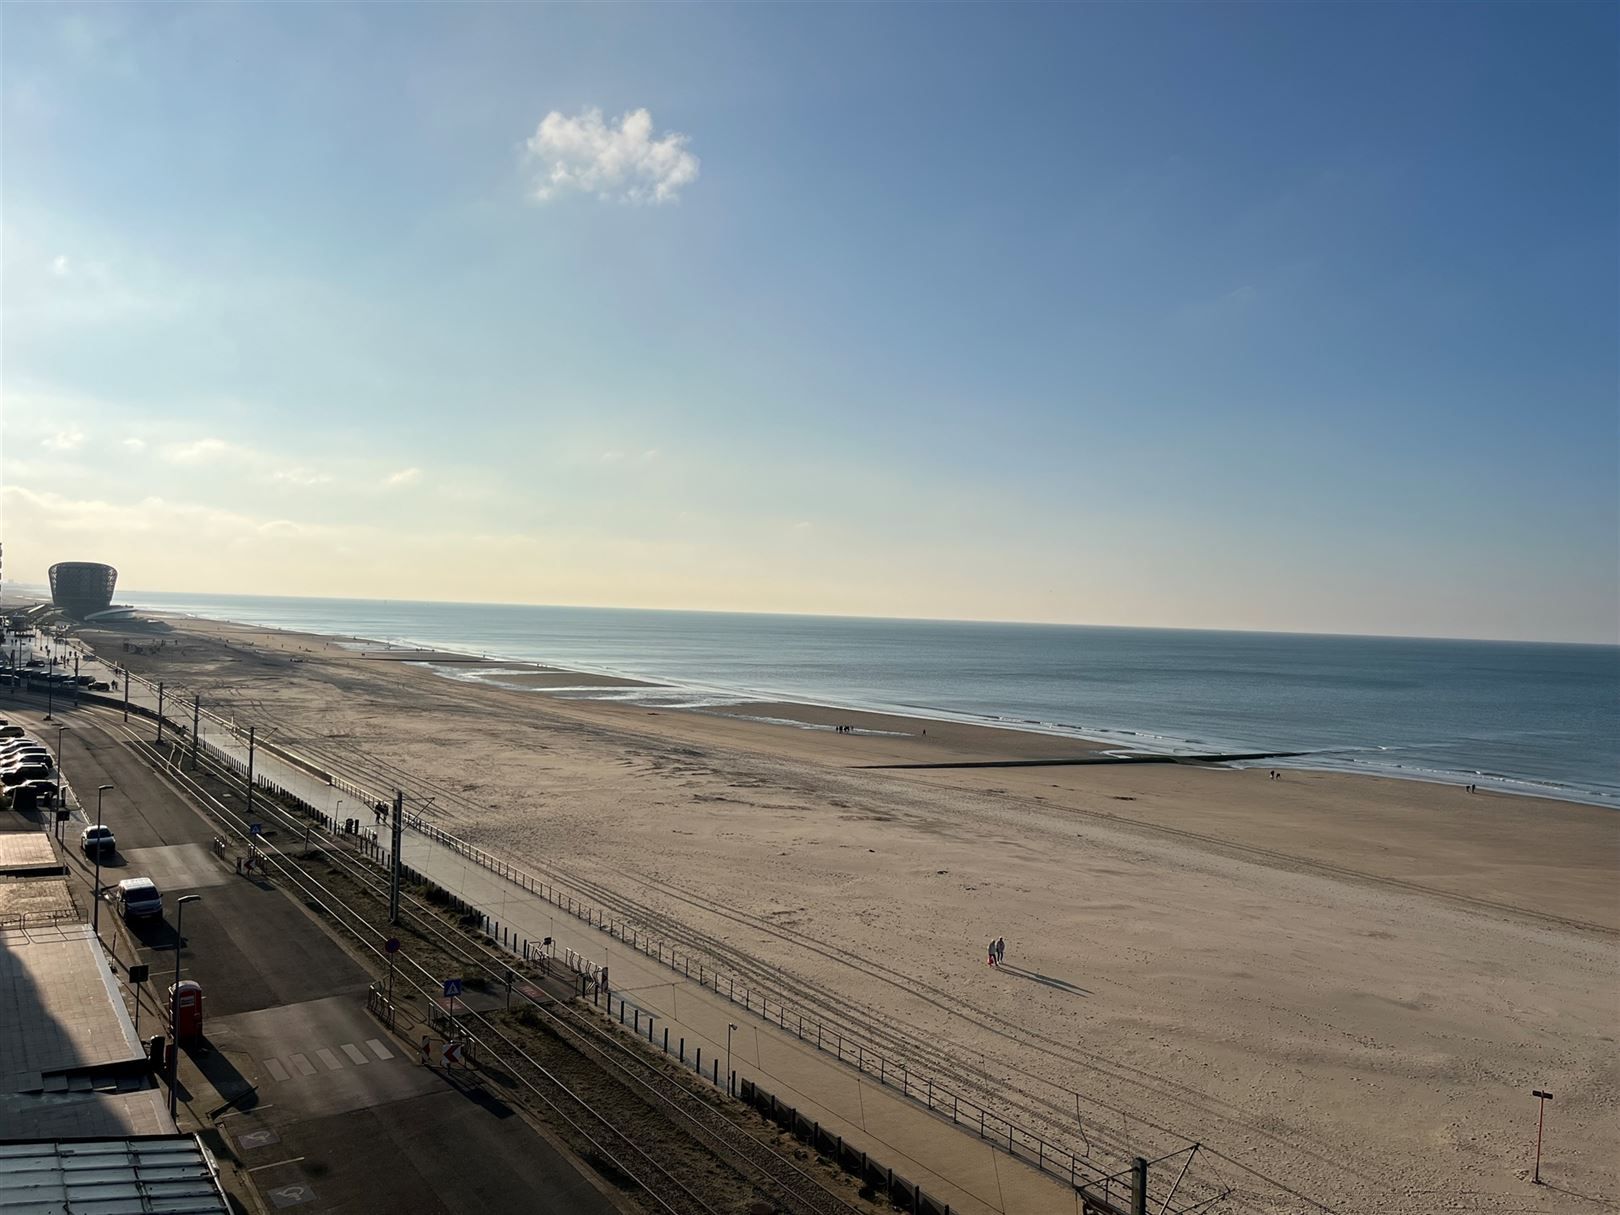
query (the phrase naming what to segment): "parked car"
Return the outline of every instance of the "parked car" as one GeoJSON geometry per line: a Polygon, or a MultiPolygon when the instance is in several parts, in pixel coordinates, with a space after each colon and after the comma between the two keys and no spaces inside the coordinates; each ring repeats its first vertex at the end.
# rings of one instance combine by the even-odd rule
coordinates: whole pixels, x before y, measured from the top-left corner
{"type": "Polygon", "coordinates": [[[13,767],[22,762],[38,762],[54,767],[54,758],[48,750],[42,746],[34,746],[18,749],[0,756],[0,767],[13,767]]]}
{"type": "Polygon", "coordinates": [[[116,851],[116,838],[110,827],[92,825],[81,831],[81,850],[87,854],[116,851]]]}
{"type": "Polygon", "coordinates": [[[30,780],[48,778],[51,771],[42,764],[30,763],[0,771],[0,784],[9,789],[30,780]]]}
{"type": "Polygon", "coordinates": [[[13,808],[19,811],[24,811],[42,807],[49,808],[54,806],[56,799],[56,787],[53,781],[36,779],[22,782],[10,790],[13,800],[13,808]]]}
{"type": "Polygon", "coordinates": [[[12,724],[0,727],[0,739],[18,738],[25,736],[26,733],[22,726],[12,724]]]}
{"type": "Polygon", "coordinates": [[[118,883],[113,895],[113,904],[127,922],[141,919],[161,918],[164,910],[161,892],[150,878],[141,877],[124,880],[118,883]]]}

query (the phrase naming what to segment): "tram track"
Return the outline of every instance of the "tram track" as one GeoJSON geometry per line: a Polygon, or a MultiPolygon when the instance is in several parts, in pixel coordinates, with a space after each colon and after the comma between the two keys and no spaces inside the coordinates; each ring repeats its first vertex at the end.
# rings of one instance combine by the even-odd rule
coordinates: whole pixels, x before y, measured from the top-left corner
{"type": "MultiPolygon", "coordinates": [[[[1185,1143],[1192,1138],[1105,1098],[1079,1093],[1094,1117],[1079,1120],[1074,1106],[1026,1087],[1034,1083],[1072,1097],[1026,1065],[1005,1065],[1002,1075],[963,1063],[959,1055],[920,1037],[888,1015],[868,1006],[853,1010],[848,999],[812,979],[755,958],[718,937],[607,886],[526,858],[534,873],[587,897],[619,919],[716,962],[778,1003],[792,1005],[845,1039],[944,1085],[957,1085],[978,1104],[1021,1120],[1103,1173],[1113,1172],[1142,1145],[1130,1139],[1130,1127],[1146,1128],[1185,1143]]],[[[637,882],[660,897],[774,937],[906,993],[1030,1053],[1091,1072],[1106,1083],[1131,1086],[1215,1120],[1237,1122],[1252,1131],[1240,1111],[1211,1107],[1206,1094],[1032,1030],[1009,1031],[993,1011],[972,1005],[905,972],[850,953],[825,949],[810,937],[639,873],[637,882]]],[[[339,749],[286,726],[256,697],[234,696],[229,701],[238,714],[251,713],[257,723],[273,727],[264,734],[354,783],[400,787],[411,797],[475,817],[482,808],[472,799],[378,757],[339,749]]],[[[1260,1183],[1253,1198],[1271,1197],[1290,1188],[1234,1159],[1222,1157],[1260,1183]]],[[[1294,1196],[1314,1210],[1330,1209],[1301,1195],[1294,1196]]],[[[1290,1143],[1291,1150],[1312,1151],[1290,1143]]]]}
{"type": "MultiPolygon", "coordinates": [[[[853,1215],[856,1210],[816,1178],[730,1118],[627,1041],[618,1032],[595,1023],[592,1015],[562,1002],[536,999],[519,991],[519,999],[600,1066],[684,1126],[706,1148],[731,1164],[794,1215],[853,1215]]],[[[401,891],[414,913],[409,926],[436,941],[450,956],[500,972],[512,966],[516,959],[453,932],[428,903],[401,891]]],[[[243,816],[204,787],[176,761],[126,727],[117,728],[185,794],[210,804],[210,812],[244,837],[247,826],[243,816]]],[[[610,1121],[527,1053],[510,1035],[483,1013],[461,1014],[506,1049],[500,1060],[507,1069],[526,1068],[533,1077],[584,1108],[622,1139],[610,1121]]],[[[386,898],[387,881],[375,863],[349,850],[342,836],[321,836],[322,860],[337,864],[347,878],[379,898],[386,898]]],[[[274,851],[278,868],[303,873],[299,887],[311,886],[327,895],[324,908],[330,915],[335,905],[379,939],[387,939],[388,928],[369,923],[344,905],[278,846],[274,851]]],[[[637,1148],[636,1152],[675,1188],[673,1204],[655,1194],[661,1208],[715,1215],[712,1207],[637,1148]]],[[[257,802],[257,821],[271,820],[296,834],[308,824],[267,793],[257,802]]],[[[238,783],[242,776],[201,747],[197,762],[203,774],[228,784],[238,783]]],[[[413,986],[423,994],[432,995],[432,977],[423,971],[413,986]]],[[[611,1164],[633,1178],[637,1174],[597,1144],[611,1164]]]]}

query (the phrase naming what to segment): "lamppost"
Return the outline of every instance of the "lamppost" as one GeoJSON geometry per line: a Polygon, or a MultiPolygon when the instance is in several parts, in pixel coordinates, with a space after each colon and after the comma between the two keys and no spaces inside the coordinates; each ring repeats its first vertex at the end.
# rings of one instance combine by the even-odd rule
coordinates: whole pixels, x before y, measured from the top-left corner
{"type": "Polygon", "coordinates": [[[200,900],[202,896],[197,894],[183,895],[176,902],[176,932],[174,985],[171,990],[170,1024],[171,1040],[169,1103],[169,1112],[171,1119],[175,1119],[177,1108],[178,1042],[178,986],[180,982],[181,954],[184,942],[183,931],[183,914],[186,903],[200,900]]]}
{"type": "Polygon", "coordinates": [[[93,931],[99,935],[99,909],[101,898],[100,874],[101,860],[104,848],[101,837],[103,794],[116,788],[111,783],[98,786],[97,801],[95,864],[95,879],[93,909],[93,931]]]}
{"type": "Polygon", "coordinates": [[[54,651],[47,656],[49,661],[47,683],[48,705],[44,720],[49,721],[53,720],[54,702],[54,651]]]}
{"type": "Polygon", "coordinates": [[[732,1058],[732,1033],[738,1029],[737,1024],[728,1022],[726,1054],[728,1081],[728,1095],[735,1095],[731,1062],[732,1058]]]}
{"type": "MultiPolygon", "coordinates": [[[[58,748],[56,755],[56,765],[57,775],[54,811],[58,813],[63,809],[62,763],[64,755],[63,744],[63,739],[66,727],[59,724],[58,748]]],[[[59,840],[61,836],[60,818],[57,817],[56,835],[59,840]]]]}

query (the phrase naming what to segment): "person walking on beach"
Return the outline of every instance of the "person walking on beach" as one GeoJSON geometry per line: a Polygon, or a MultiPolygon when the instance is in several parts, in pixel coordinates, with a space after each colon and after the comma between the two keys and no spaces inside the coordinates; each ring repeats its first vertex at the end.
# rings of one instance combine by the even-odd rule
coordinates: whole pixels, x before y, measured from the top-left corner
{"type": "Polygon", "coordinates": [[[998,936],[993,945],[995,956],[997,967],[1004,961],[1005,949],[1005,941],[1003,937],[998,936]]]}

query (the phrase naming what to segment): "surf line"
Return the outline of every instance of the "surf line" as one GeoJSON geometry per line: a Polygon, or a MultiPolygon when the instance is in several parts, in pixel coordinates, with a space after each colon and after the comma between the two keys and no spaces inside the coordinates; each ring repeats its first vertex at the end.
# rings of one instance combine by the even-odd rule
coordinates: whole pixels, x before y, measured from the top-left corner
{"type": "Polygon", "coordinates": [[[1175,755],[1139,754],[1081,757],[906,763],[855,765],[863,769],[977,769],[1136,764],[1213,764],[1234,762],[1293,758],[1307,756],[1313,752],[1263,752],[1175,755]]]}

